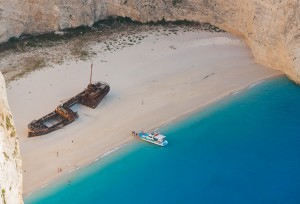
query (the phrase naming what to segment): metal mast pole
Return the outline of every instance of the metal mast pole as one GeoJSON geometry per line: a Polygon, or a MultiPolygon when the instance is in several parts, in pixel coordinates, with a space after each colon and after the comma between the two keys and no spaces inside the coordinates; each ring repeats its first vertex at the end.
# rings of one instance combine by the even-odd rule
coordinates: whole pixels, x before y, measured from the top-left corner
{"type": "Polygon", "coordinates": [[[93,64],[91,64],[91,68],[90,79],[90,85],[92,81],[92,74],[93,64]]]}

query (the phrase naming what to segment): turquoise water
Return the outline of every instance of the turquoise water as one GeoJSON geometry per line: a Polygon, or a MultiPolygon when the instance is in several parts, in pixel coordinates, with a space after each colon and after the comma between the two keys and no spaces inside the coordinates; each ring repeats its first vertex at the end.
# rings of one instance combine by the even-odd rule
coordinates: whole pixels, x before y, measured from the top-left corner
{"type": "Polygon", "coordinates": [[[221,204],[225,203],[236,204],[264,204],[269,203],[300,204],[300,87],[283,77],[263,82],[248,90],[225,99],[192,116],[185,120],[162,129],[161,131],[167,135],[169,140],[169,145],[164,148],[138,141],[110,155],[90,166],[72,173],[62,180],[35,193],[25,199],[25,204],[73,203],[105,203],[109,204],[120,203],[124,204],[131,203],[186,203],[221,204]]]}

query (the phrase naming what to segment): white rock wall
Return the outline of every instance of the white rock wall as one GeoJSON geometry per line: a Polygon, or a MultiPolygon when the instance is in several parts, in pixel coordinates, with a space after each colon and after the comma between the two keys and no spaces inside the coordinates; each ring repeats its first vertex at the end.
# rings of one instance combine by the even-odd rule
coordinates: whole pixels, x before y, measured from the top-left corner
{"type": "MultiPolygon", "coordinates": [[[[47,32],[83,25],[91,25],[95,22],[112,15],[119,16],[126,16],[142,22],[161,20],[163,17],[167,20],[190,20],[210,23],[241,37],[247,42],[253,54],[254,58],[258,63],[283,71],[295,82],[300,82],[300,0],[294,0],[49,0],[0,0],[0,42],[5,42],[11,37],[17,37],[23,34],[31,34],[47,32]]],[[[22,203],[21,195],[22,189],[21,163],[18,144],[6,97],[4,80],[0,73],[0,121],[1,125],[0,130],[0,203],[22,203]]]]}
{"type": "Polygon", "coordinates": [[[7,100],[5,83],[1,74],[0,77],[0,204],[18,204],[23,203],[22,198],[22,167],[20,154],[18,141],[14,124],[9,108],[7,100]]]}
{"type": "Polygon", "coordinates": [[[254,57],[256,61],[262,64],[285,72],[290,78],[299,83],[300,81],[300,30],[299,26],[300,18],[300,0],[53,0],[49,1],[41,0],[0,0],[0,42],[3,42],[14,36],[18,37],[23,33],[27,33],[31,34],[47,32],[82,25],[92,25],[94,22],[111,15],[132,17],[130,18],[143,22],[160,20],[164,18],[167,20],[173,20],[184,19],[211,23],[224,29],[245,39],[252,51],[254,57]]]}

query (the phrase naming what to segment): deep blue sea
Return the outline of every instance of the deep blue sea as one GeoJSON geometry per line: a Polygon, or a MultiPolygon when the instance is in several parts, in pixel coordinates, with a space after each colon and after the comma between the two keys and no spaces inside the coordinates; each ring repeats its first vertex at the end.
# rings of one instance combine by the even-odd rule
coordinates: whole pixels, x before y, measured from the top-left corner
{"type": "Polygon", "coordinates": [[[265,81],[249,89],[229,97],[210,106],[204,110],[182,121],[162,128],[161,132],[168,136],[169,145],[165,147],[159,147],[137,140],[131,144],[105,157],[92,165],[69,174],[63,179],[25,198],[25,204],[58,204],[62,203],[79,204],[99,203],[104,204],[130,204],[134,203],[141,204],[166,203],[177,204],[225,204],[300,204],[300,87],[291,82],[284,77],[274,79],[265,81]]]}

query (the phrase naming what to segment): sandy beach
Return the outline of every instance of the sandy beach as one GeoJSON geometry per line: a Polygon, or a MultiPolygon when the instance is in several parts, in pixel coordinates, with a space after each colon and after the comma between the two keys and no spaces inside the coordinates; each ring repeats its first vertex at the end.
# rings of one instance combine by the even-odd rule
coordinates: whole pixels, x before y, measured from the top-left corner
{"type": "MultiPolygon", "coordinates": [[[[264,79],[280,75],[281,73],[254,63],[249,49],[243,41],[227,33],[213,33],[197,31],[191,31],[185,32],[181,30],[177,34],[163,35],[157,35],[155,31],[146,33],[140,43],[114,51],[104,50],[107,44],[101,42],[90,45],[90,49],[97,53],[93,59],[85,61],[75,60],[67,61],[32,73],[20,79],[10,83],[7,90],[10,107],[13,114],[21,146],[21,152],[23,161],[24,183],[24,196],[73,169],[89,164],[110,150],[134,139],[130,134],[132,130],[150,130],[179,119],[200,110],[209,104],[233,93],[246,88],[255,83],[264,79]],[[111,91],[95,110],[79,105],[73,108],[80,114],[78,120],[62,129],[41,137],[27,138],[27,124],[54,110],[61,100],[70,98],[83,90],[89,82],[91,61],[94,65],[93,81],[104,81],[110,84],[111,91]],[[60,167],[63,172],[57,172],[60,167]]],[[[171,136],[168,142],[172,142],[171,136]]]]}

